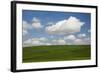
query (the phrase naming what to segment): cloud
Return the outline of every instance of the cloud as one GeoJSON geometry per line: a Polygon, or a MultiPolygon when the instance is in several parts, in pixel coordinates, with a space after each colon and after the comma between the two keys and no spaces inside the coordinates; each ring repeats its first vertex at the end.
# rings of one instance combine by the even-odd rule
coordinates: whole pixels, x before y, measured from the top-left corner
{"type": "Polygon", "coordinates": [[[23,24],[22,28],[23,26],[23,35],[24,35],[28,34],[28,30],[32,29],[31,23],[30,25],[27,21],[23,21],[22,24],[23,24]]]}
{"type": "Polygon", "coordinates": [[[86,38],[84,38],[84,40],[89,41],[92,39],[89,37],[86,38]]]}
{"type": "Polygon", "coordinates": [[[53,45],[50,43],[45,43],[45,45],[53,45]]]}
{"type": "Polygon", "coordinates": [[[66,34],[71,33],[80,32],[82,25],[83,27],[84,22],[82,22],[78,19],[75,17],[71,16],[67,19],[59,21],[55,24],[50,26],[47,26],[45,30],[46,30],[47,33],[52,34],[66,34]]]}
{"type": "Polygon", "coordinates": [[[50,38],[54,38],[55,37],[51,35],[50,38]]]}
{"type": "Polygon", "coordinates": [[[89,37],[88,38],[80,39],[79,38],[75,40],[73,44],[76,45],[90,45],[91,43],[91,41],[89,37]]]}
{"type": "Polygon", "coordinates": [[[50,40],[50,43],[53,45],[65,45],[66,43],[67,42],[63,39],[59,39],[61,38],[57,39],[54,39],[50,40]]]}
{"type": "Polygon", "coordinates": [[[86,34],[84,33],[76,35],[80,38],[86,37],[86,34]]]}
{"type": "Polygon", "coordinates": [[[36,41],[32,41],[32,45],[37,46],[38,45],[42,45],[44,43],[42,43],[38,40],[34,40],[36,41]]]}
{"type": "Polygon", "coordinates": [[[84,41],[88,44],[91,44],[91,38],[90,37],[86,37],[85,39],[84,37],[84,41]]]}
{"type": "Polygon", "coordinates": [[[47,38],[43,37],[40,38],[32,38],[25,41],[23,41],[23,47],[32,46],[33,46],[46,45],[50,45],[50,43],[45,41],[47,41],[47,38]]]}
{"type": "Polygon", "coordinates": [[[24,41],[22,46],[25,47],[32,46],[31,42],[32,44],[32,40],[31,39],[27,39],[29,40],[24,41]]]}
{"type": "Polygon", "coordinates": [[[28,31],[23,29],[23,33],[21,34],[25,35],[28,34],[28,31]]]}
{"type": "Polygon", "coordinates": [[[23,47],[34,46],[47,45],[90,45],[91,44],[91,40],[90,37],[80,38],[74,36],[76,35],[69,35],[65,38],[61,38],[51,39],[44,37],[36,38],[32,38],[25,41],[23,41],[23,47]]]}
{"type": "Polygon", "coordinates": [[[89,32],[91,32],[90,28],[88,31],[89,32]]]}
{"type": "Polygon", "coordinates": [[[47,41],[48,39],[44,37],[42,37],[38,40],[43,41],[47,41]]]}
{"type": "Polygon", "coordinates": [[[31,23],[30,25],[27,21],[23,21],[22,24],[23,22],[23,29],[26,29],[24,30],[28,29],[27,30],[32,29],[31,23]]]}
{"type": "Polygon", "coordinates": [[[48,39],[44,37],[39,37],[41,38],[32,38],[32,41],[38,41],[36,40],[41,41],[47,41],[48,39]]]}
{"type": "Polygon", "coordinates": [[[33,28],[38,29],[39,29],[43,27],[40,22],[40,20],[34,17],[32,20],[32,24],[33,28]]]}
{"type": "Polygon", "coordinates": [[[57,40],[57,43],[60,45],[62,45],[66,44],[66,41],[62,39],[58,39],[60,40],[57,40]]]}
{"type": "Polygon", "coordinates": [[[77,38],[75,35],[69,35],[64,37],[64,40],[66,40],[66,44],[69,45],[90,45],[91,44],[91,40],[90,37],[86,37],[86,34],[79,34],[77,38]],[[84,37],[84,38],[83,39],[83,37],[84,37]]]}
{"type": "Polygon", "coordinates": [[[77,39],[74,41],[74,45],[87,45],[87,42],[82,39],[77,39]]]}
{"type": "Polygon", "coordinates": [[[26,21],[24,21],[22,22],[23,26],[23,35],[24,35],[28,34],[28,30],[30,30],[34,28],[37,29],[39,29],[43,27],[40,22],[41,21],[36,18],[33,18],[32,23],[33,24],[31,24],[26,21]]]}
{"type": "Polygon", "coordinates": [[[29,39],[25,41],[24,40],[24,44],[28,44],[32,42],[32,41],[33,40],[29,39]]]}
{"type": "Polygon", "coordinates": [[[54,23],[53,22],[49,22],[49,23],[46,24],[48,25],[53,25],[54,23]]]}
{"type": "Polygon", "coordinates": [[[85,43],[84,42],[82,39],[77,39],[74,41],[74,45],[75,44],[79,45],[80,43],[80,45],[85,43]]]}
{"type": "Polygon", "coordinates": [[[40,37],[42,38],[35,38],[29,39],[25,41],[23,41],[23,47],[34,46],[47,45],[65,45],[66,43],[67,42],[63,39],[54,39],[50,40],[44,37],[40,37]]]}
{"type": "Polygon", "coordinates": [[[64,39],[67,40],[75,40],[76,39],[75,35],[67,35],[69,36],[65,36],[64,39]]]}

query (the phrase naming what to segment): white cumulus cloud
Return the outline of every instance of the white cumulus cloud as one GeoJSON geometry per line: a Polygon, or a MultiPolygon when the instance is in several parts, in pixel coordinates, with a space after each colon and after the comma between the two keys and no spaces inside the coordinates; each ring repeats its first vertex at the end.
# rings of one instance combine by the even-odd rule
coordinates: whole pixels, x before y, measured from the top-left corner
{"type": "Polygon", "coordinates": [[[86,37],[86,34],[84,33],[80,34],[78,34],[78,36],[79,38],[86,37]]]}
{"type": "Polygon", "coordinates": [[[55,24],[50,26],[47,26],[45,30],[46,30],[47,33],[52,34],[62,34],[71,33],[80,32],[82,25],[83,27],[84,22],[82,22],[78,19],[75,17],[71,16],[67,19],[59,21],[55,24]]]}
{"type": "Polygon", "coordinates": [[[67,40],[75,40],[76,39],[75,35],[67,35],[69,36],[65,36],[64,39],[67,40]]]}
{"type": "Polygon", "coordinates": [[[60,39],[57,41],[59,45],[63,45],[66,44],[66,41],[62,39],[60,39]]]}
{"type": "Polygon", "coordinates": [[[83,41],[85,40],[80,39],[76,39],[74,42],[75,45],[82,45],[87,44],[83,41]]]}
{"type": "Polygon", "coordinates": [[[22,32],[23,36],[29,33],[28,32],[28,31],[23,29],[23,34],[22,32]]]}
{"type": "Polygon", "coordinates": [[[90,45],[91,44],[91,40],[90,37],[80,38],[79,38],[74,35],[69,35],[65,38],[61,38],[51,39],[44,37],[37,38],[36,36],[36,38],[32,38],[25,41],[23,41],[23,47],[34,46],[47,45],[90,45]]]}
{"type": "Polygon", "coordinates": [[[43,37],[40,38],[32,38],[25,41],[23,41],[23,47],[32,46],[33,46],[46,45],[50,45],[50,43],[45,41],[47,41],[47,38],[43,37]]]}
{"type": "Polygon", "coordinates": [[[43,27],[40,22],[40,20],[34,17],[32,20],[32,24],[33,28],[38,29],[39,29],[43,27]]]}
{"type": "Polygon", "coordinates": [[[27,21],[23,21],[22,24],[23,22],[23,29],[28,29],[26,30],[31,29],[32,29],[31,23],[30,25],[27,21]]]}
{"type": "Polygon", "coordinates": [[[30,25],[27,21],[23,21],[22,24],[23,24],[22,28],[23,26],[23,35],[24,35],[28,34],[28,30],[32,29],[31,23],[30,25]]]}
{"type": "Polygon", "coordinates": [[[76,39],[73,44],[76,45],[87,45],[91,44],[91,40],[90,42],[89,38],[84,38],[86,39],[76,39]]]}
{"type": "Polygon", "coordinates": [[[66,43],[67,42],[63,39],[54,39],[50,40],[44,37],[40,37],[42,38],[35,38],[29,39],[25,41],[23,41],[23,47],[34,46],[47,45],[65,45],[66,43]]]}

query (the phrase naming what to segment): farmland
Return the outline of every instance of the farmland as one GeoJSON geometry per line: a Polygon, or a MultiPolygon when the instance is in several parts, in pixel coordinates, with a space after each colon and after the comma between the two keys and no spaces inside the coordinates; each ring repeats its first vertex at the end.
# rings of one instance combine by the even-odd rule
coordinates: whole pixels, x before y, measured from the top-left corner
{"type": "Polygon", "coordinates": [[[56,61],[66,61],[71,60],[69,61],[74,60],[86,60],[91,59],[91,49],[90,45],[53,45],[51,46],[37,46],[27,47],[23,47],[23,54],[22,52],[23,56],[23,63],[36,62],[41,62],[56,61]]]}

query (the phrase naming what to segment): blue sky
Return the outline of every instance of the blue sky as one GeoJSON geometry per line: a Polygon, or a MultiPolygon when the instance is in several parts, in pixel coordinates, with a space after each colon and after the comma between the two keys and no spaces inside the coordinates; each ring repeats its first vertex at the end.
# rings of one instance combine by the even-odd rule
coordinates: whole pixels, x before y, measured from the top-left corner
{"type": "MultiPolygon", "coordinates": [[[[25,21],[27,24],[28,25],[33,28],[29,29],[25,29],[24,31],[28,33],[24,35],[23,36],[23,42],[29,39],[35,38],[39,38],[43,37],[48,39],[49,40],[54,39],[52,40],[59,38],[57,39],[61,38],[59,39],[66,37],[64,36],[68,36],[72,35],[76,37],[78,39],[89,38],[90,38],[91,20],[90,21],[91,17],[91,14],[89,13],[85,13],[69,12],[63,12],[47,11],[41,11],[27,10],[23,10],[22,15],[22,21],[25,21]],[[53,31],[51,31],[50,31],[48,26],[51,26],[50,29],[51,27],[51,30],[53,30],[52,27],[53,29],[53,25],[62,25],[58,23],[62,22],[60,21],[65,22],[66,22],[67,25],[68,18],[70,22],[70,19],[73,19],[72,23],[73,22],[74,22],[74,21],[80,24],[84,24],[81,26],[80,27],[80,31],[73,33],[63,32],[66,34],[58,34],[60,33],[57,31],[55,29],[55,32],[58,32],[57,34],[55,33],[51,34],[53,33],[48,33],[53,31]],[[81,38],[78,37],[78,35],[82,35],[81,38]],[[37,25],[33,22],[36,21],[37,21],[37,25]],[[48,30],[46,33],[46,29],[48,30]]],[[[23,22],[23,26],[25,26],[24,24],[23,22]]],[[[73,23],[74,24],[76,23],[73,23]]],[[[57,27],[58,29],[58,26],[57,27]]],[[[67,28],[66,29],[67,31],[67,28]]],[[[90,40],[89,41],[90,43],[90,40]]]]}

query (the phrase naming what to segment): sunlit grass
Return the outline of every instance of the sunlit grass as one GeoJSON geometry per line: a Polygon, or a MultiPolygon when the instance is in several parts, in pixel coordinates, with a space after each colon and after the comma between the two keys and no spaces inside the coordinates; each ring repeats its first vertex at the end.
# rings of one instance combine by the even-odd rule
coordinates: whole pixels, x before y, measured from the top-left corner
{"type": "Polygon", "coordinates": [[[23,61],[24,63],[33,62],[41,62],[56,61],[60,61],[75,60],[86,60],[91,58],[91,50],[90,45],[53,45],[51,46],[40,46],[26,47],[23,48],[23,61]]]}

